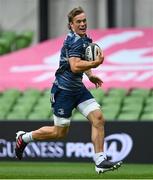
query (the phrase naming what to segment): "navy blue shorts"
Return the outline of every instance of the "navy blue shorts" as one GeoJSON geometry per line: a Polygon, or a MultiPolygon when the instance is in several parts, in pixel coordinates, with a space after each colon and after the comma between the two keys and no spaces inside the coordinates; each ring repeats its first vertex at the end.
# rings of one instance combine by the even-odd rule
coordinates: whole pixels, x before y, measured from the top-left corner
{"type": "Polygon", "coordinates": [[[80,91],[72,91],[64,90],[59,88],[54,84],[51,90],[51,103],[54,114],[58,117],[68,118],[71,117],[72,113],[72,110],[78,106],[81,103],[87,100],[94,98],[90,92],[84,87],[81,88],[80,91]]]}

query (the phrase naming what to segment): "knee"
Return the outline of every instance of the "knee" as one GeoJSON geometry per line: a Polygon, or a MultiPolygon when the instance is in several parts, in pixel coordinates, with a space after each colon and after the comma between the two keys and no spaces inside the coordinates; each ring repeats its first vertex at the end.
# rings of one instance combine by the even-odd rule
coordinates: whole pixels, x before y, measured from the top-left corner
{"type": "Polygon", "coordinates": [[[104,126],[105,122],[103,117],[104,116],[100,115],[96,117],[98,118],[95,119],[94,125],[97,127],[104,126]]]}
{"type": "Polygon", "coordinates": [[[103,115],[101,112],[99,112],[95,114],[93,119],[92,122],[93,126],[97,128],[100,127],[104,126],[105,122],[103,115]]]}
{"type": "Polygon", "coordinates": [[[54,129],[54,133],[55,139],[62,139],[66,137],[68,133],[68,129],[67,128],[55,127],[54,129]]]}

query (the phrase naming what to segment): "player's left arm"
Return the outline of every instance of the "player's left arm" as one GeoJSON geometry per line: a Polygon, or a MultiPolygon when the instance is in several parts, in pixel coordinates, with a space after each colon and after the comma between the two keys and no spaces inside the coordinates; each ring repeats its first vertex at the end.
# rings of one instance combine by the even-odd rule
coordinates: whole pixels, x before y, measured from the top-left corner
{"type": "MultiPolygon", "coordinates": [[[[85,73],[90,81],[94,84],[95,84],[96,88],[100,87],[102,85],[103,81],[101,80],[102,79],[97,76],[93,74],[91,69],[90,69],[86,71],[85,72],[85,73]]],[[[104,60],[104,55],[102,50],[100,50],[100,53],[103,58],[103,62],[104,60]]]]}
{"type": "Polygon", "coordinates": [[[95,83],[96,88],[100,87],[102,85],[103,81],[97,76],[93,75],[91,68],[90,70],[85,71],[85,73],[89,79],[94,85],[95,83]]]}

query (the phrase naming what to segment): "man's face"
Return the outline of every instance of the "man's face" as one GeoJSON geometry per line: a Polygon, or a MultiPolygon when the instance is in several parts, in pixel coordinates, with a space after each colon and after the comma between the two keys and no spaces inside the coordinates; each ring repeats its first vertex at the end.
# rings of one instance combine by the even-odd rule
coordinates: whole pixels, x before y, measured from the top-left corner
{"type": "Polygon", "coordinates": [[[85,13],[82,13],[78,15],[73,18],[73,22],[70,23],[71,29],[76,33],[81,36],[84,36],[86,33],[87,26],[87,22],[86,18],[85,13]]]}

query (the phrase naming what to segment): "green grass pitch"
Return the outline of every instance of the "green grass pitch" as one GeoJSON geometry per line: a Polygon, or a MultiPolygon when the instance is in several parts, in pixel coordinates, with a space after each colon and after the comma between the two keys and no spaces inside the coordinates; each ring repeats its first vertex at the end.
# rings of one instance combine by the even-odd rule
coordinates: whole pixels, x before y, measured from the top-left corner
{"type": "Polygon", "coordinates": [[[95,171],[94,168],[94,164],[92,163],[66,163],[44,162],[2,162],[1,160],[0,165],[0,179],[153,179],[153,164],[123,164],[122,167],[117,170],[98,175],[95,171]]]}

